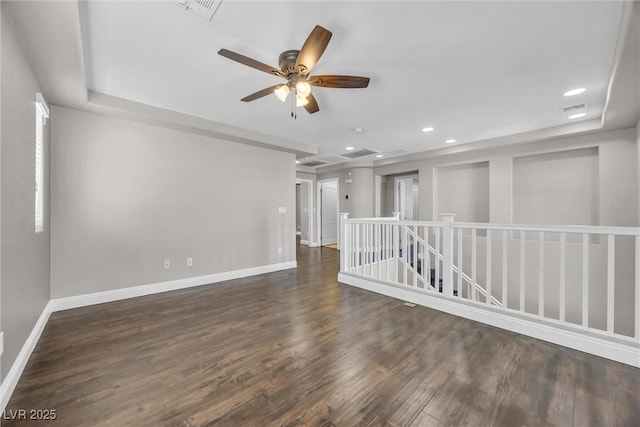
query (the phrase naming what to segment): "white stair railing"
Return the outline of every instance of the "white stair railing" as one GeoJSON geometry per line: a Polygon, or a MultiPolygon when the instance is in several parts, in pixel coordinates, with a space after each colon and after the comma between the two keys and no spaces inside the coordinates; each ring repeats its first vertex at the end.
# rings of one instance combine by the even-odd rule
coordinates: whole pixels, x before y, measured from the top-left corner
{"type": "MultiPolygon", "coordinates": [[[[613,339],[616,344],[633,345],[638,361],[630,364],[640,365],[640,228],[630,227],[514,225],[454,222],[451,214],[439,222],[401,221],[392,218],[345,219],[340,223],[343,236],[340,279],[349,283],[351,277],[374,279],[376,283],[393,285],[435,298],[493,310],[503,315],[543,323],[548,326],[604,339],[613,339]],[[431,279],[431,269],[435,270],[435,283],[431,279]],[[442,292],[438,284],[442,278],[442,292]]],[[[589,345],[584,344],[582,351],[589,351],[589,345]]],[[[618,348],[611,343],[605,347],[618,348]]]]}

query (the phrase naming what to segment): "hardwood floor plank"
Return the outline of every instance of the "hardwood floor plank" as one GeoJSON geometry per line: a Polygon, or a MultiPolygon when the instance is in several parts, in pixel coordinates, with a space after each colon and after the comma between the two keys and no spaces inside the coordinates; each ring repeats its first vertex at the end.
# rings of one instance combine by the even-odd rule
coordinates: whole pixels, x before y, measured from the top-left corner
{"type": "Polygon", "coordinates": [[[298,268],[210,285],[53,313],[6,409],[56,409],[56,421],[3,420],[3,426],[262,426],[351,426],[558,425],[640,425],[637,401],[640,395],[639,370],[422,307],[407,308],[403,302],[336,282],[339,252],[332,249],[299,247],[298,268]]]}

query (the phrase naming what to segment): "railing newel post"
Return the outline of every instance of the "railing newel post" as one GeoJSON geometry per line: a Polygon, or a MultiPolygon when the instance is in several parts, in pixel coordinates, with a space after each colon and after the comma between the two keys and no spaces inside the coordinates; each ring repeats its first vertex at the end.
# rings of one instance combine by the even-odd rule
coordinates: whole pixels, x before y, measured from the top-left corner
{"type": "Polygon", "coordinates": [[[339,226],[340,234],[339,238],[338,247],[341,253],[340,259],[341,263],[340,267],[341,271],[345,271],[348,265],[347,262],[348,258],[349,246],[347,243],[348,238],[346,231],[347,225],[346,220],[348,219],[349,213],[347,212],[340,212],[339,215],[339,226]]]}

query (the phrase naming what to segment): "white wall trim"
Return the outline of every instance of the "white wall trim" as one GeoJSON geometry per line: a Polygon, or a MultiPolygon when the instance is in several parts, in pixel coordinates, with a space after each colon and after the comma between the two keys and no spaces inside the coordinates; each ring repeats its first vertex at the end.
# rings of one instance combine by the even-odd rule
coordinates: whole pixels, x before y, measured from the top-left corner
{"type": "Polygon", "coordinates": [[[307,240],[302,240],[301,238],[300,243],[302,245],[307,245],[307,246],[309,245],[309,241],[307,240]]]}
{"type": "Polygon", "coordinates": [[[41,314],[28,337],[10,369],[0,386],[0,411],[4,411],[17,385],[31,355],[46,325],[51,313],[51,301],[44,308],[41,314]]]}
{"type": "Polygon", "coordinates": [[[248,268],[237,270],[181,279],[113,290],[61,298],[53,299],[50,302],[52,312],[98,304],[176,290],[205,285],[230,280],[283,270],[297,267],[297,261],[292,261],[280,263],[248,268]]]}
{"type": "Polygon", "coordinates": [[[456,302],[438,295],[431,296],[416,292],[412,290],[388,285],[341,272],[338,276],[339,282],[448,313],[521,334],[619,362],[636,367],[640,367],[640,347],[595,337],[525,319],[456,302]]]}

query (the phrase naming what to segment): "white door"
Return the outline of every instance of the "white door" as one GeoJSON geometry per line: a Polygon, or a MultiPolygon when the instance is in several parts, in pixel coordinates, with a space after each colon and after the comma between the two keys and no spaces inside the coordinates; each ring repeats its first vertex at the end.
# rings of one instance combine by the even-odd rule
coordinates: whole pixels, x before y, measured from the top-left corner
{"type": "Polygon", "coordinates": [[[337,181],[331,181],[329,182],[323,182],[320,189],[321,193],[321,245],[337,244],[338,220],[338,196],[337,181]]]}

